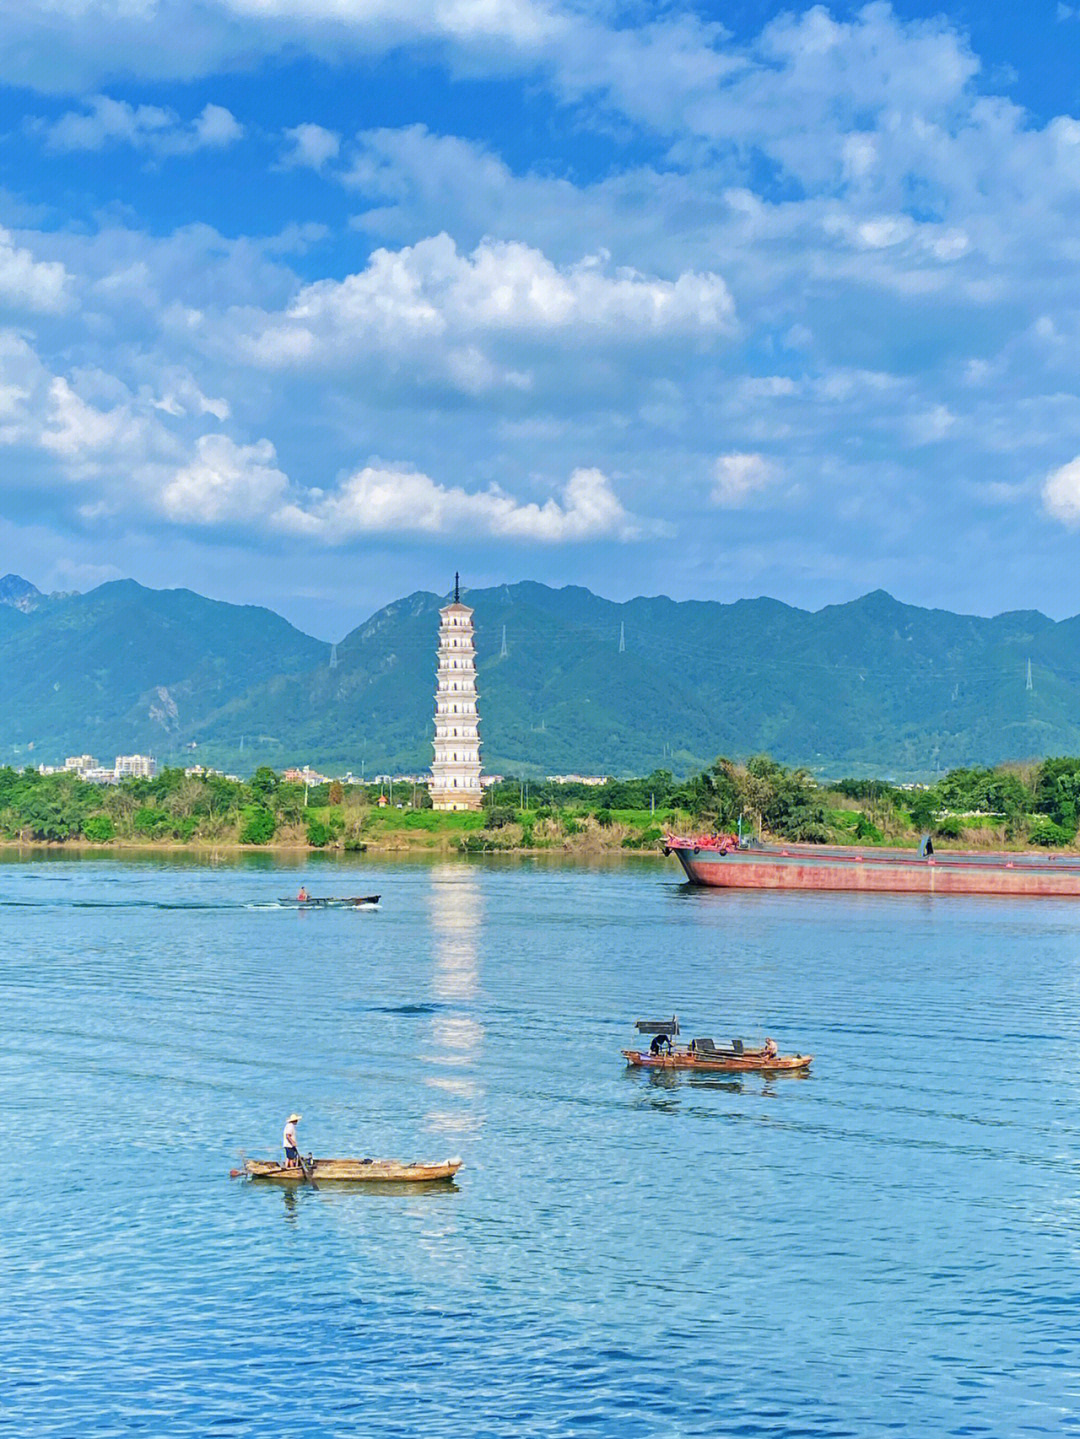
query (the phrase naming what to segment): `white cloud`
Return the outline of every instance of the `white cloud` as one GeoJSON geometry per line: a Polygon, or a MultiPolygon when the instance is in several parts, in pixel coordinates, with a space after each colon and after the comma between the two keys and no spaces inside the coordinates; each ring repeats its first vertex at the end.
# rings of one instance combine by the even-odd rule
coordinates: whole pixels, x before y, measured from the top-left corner
{"type": "Polygon", "coordinates": [[[206,525],[242,520],[261,525],[270,509],[282,499],[289,485],[288,477],[277,467],[274,447],[266,438],[249,445],[238,444],[222,433],[200,436],[192,462],[178,470],[160,492],[159,508],[166,517],[179,523],[206,525]]]}
{"type": "Polygon", "coordinates": [[[507,40],[522,46],[532,46],[562,28],[551,9],[532,0],[218,0],[224,10],[238,16],[284,23],[310,33],[313,28],[329,24],[341,34],[368,35],[376,42],[399,42],[404,35],[419,38],[443,36],[463,40],[507,40]]]}
{"type": "Polygon", "coordinates": [[[282,162],[286,166],[308,167],[319,171],[332,160],[337,159],[340,149],[341,139],[340,134],[313,123],[304,123],[283,132],[285,137],[291,142],[282,162]]]}
{"type": "Polygon", "coordinates": [[[95,404],[77,391],[65,376],[54,376],[48,382],[44,404],[38,407],[24,427],[22,438],[56,461],[61,479],[80,485],[89,497],[79,506],[82,513],[95,516],[146,509],[163,473],[184,452],[183,438],[155,414],[150,406],[107,377],[95,377],[117,396],[117,404],[95,404]]]}
{"type": "Polygon", "coordinates": [[[835,206],[826,213],[823,226],[826,236],[839,238],[853,249],[872,252],[901,251],[917,263],[927,260],[948,263],[961,259],[971,247],[969,237],[958,227],[926,222],[918,223],[906,214],[877,214],[861,218],[835,206]]]}
{"type": "Polygon", "coordinates": [[[1053,518],[1070,527],[1080,526],[1080,456],[1049,473],[1043,486],[1042,495],[1045,511],[1053,518]]]}
{"type": "Polygon", "coordinates": [[[10,330],[0,330],[0,445],[14,445],[23,443],[27,437],[29,417],[36,393],[40,391],[45,375],[43,366],[25,337],[10,330]]]}
{"type": "Polygon", "coordinates": [[[83,400],[64,377],[56,377],[50,382],[48,417],[40,439],[42,446],[70,462],[75,462],[87,455],[97,455],[105,451],[117,456],[131,452],[138,435],[138,423],[125,408],[119,407],[105,412],[83,400]]]}
{"type": "Polygon", "coordinates": [[[193,148],[223,148],[241,139],[244,133],[243,127],[227,108],[209,102],[194,122],[192,128],[192,136],[193,148]]]}
{"type": "Polygon", "coordinates": [[[910,427],[912,442],[917,445],[927,445],[936,443],[946,438],[952,431],[956,423],[956,416],[945,404],[938,404],[912,417],[910,427]]]}
{"type": "Polygon", "coordinates": [[[611,267],[605,256],[591,257],[573,266],[559,267],[529,245],[487,241],[465,256],[445,233],[399,251],[376,250],[364,270],[341,281],[323,280],[302,288],[283,314],[233,313],[222,343],[237,346],[250,362],[270,368],[346,363],[379,353],[400,356],[421,352],[429,364],[442,349],[442,370],[472,390],[499,381],[522,387],[521,372],[494,366],[478,347],[503,335],[580,347],[613,341],[622,348],[663,338],[713,340],[734,330],[734,306],[725,282],[715,273],[686,273],[671,281],[648,277],[628,269],[611,267]]]}
{"type": "MultiPolygon", "coordinates": [[[[655,481],[681,519],[707,500],[690,478],[715,465],[714,502],[748,511],[722,524],[754,525],[754,497],[771,497],[780,474],[814,475],[824,513],[842,517],[951,480],[942,457],[920,447],[962,435],[987,492],[1045,472],[1080,441],[1074,357],[1080,337],[1080,249],[1074,216],[1080,177],[1080,121],[1063,115],[1045,124],[991,89],[964,34],[945,19],[910,22],[879,3],[836,19],[821,7],[786,13],[745,44],[669,9],[644,25],[552,4],[424,4],[415,0],[48,0],[58,35],[117,67],[224,68],[228,55],[307,51],[344,60],[424,38],[423,60],[469,76],[529,70],[532,101],[543,106],[543,86],[576,103],[575,121],[604,123],[613,163],[600,180],[574,181],[575,144],[547,143],[534,169],[512,168],[492,146],[414,127],[344,137],[313,123],[284,132],[282,165],[308,165],[348,186],[360,258],[337,269],[344,246],[320,270],[316,228],[293,227],[275,243],[191,224],[165,236],[88,214],[0,244],[0,297],[51,317],[68,304],[68,325],[40,324],[47,382],[10,381],[0,416],[37,415],[39,451],[107,491],[110,449],[150,493],[189,471],[228,473],[218,492],[231,495],[249,472],[284,473],[273,454],[241,454],[249,437],[272,434],[283,455],[310,443],[304,473],[347,474],[359,453],[405,454],[440,481],[412,496],[453,517],[459,494],[492,524],[491,495],[524,512],[535,470],[569,475],[582,454],[636,486],[655,481]],[[199,454],[200,429],[232,427],[236,454],[199,454]],[[124,391],[107,395],[69,367],[115,369],[124,391]],[[890,493],[874,484],[883,469],[903,478],[890,493]],[[705,447],[715,435],[730,453],[717,460],[705,447]],[[384,245],[367,257],[363,236],[384,245]]],[[[199,115],[96,97],[56,122],[57,142],[79,148],[127,145],[146,158],[237,139],[232,112],[209,106],[199,115]]],[[[319,534],[324,504],[346,504],[344,489],[318,496],[289,482],[272,509],[319,534]]],[[[576,506],[560,494],[533,507],[563,525],[576,506]]],[[[7,3],[13,33],[46,7],[7,3]]],[[[213,215],[211,186],[198,200],[213,215]]]]}
{"type": "Polygon", "coordinates": [[[48,148],[59,151],[93,151],[103,149],[110,141],[141,145],[175,125],[175,115],[161,107],[145,105],[135,106],[100,95],[89,98],[89,111],[66,113],[53,123],[36,122],[35,128],[45,136],[48,148]]]}
{"type": "Polygon", "coordinates": [[[90,97],[85,111],[69,111],[52,123],[40,120],[32,122],[32,128],[44,137],[49,149],[62,152],[102,150],[112,144],[126,144],[159,157],[192,153],[205,148],[218,149],[226,147],[243,137],[243,127],[227,108],[209,103],[190,124],[184,125],[174,111],[153,105],[135,105],[100,94],[90,97]]]}
{"type": "Polygon", "coordinates": [[[458,539],[487,538],[552,545],[607,539],[629,541],[664,529],[635,517],[625,508],[606,474],[596,468],[577,468],[559,493],[541,500],[521,500],[495,484],[476,490],[438,483],[413,467],[371,464],[351,474],[332,490],[302,489],[279,466],[274,445],[265,438],[247,444],[222,431],[200,434],[192,426],[219,409],[187,375],[174,375],[172,391],[160,396],[148,389],[136,394],[106,373],[51,374],[23,336],[0,330],[0,445],[24,447],[50,459],[54,468],[39,481],[77,490],[77,511],[87,518],[158,516],[176,525],[209,527],[245,523],[253,535],[279,531],[335,545],[368,533],[396,533],[458,539]]]}
{"type": "MultiPolygon", "coordinates": [[[[84,511],[102,514],[153,508],[153,498],[164,475],[175,469],[186,451],[186,435],[172,423],[177,414],[176,401],[162,403],[149,390],[137,395],[114,376],[97,370],[55,374],[22,335],[0,330],[0,445],[20,447],[46,458],[50,467],[38,473],[38,486],[78,487],[84,511]]],[[[177,391],[190,398],[201,393],[191,380],[181,373],[173,376],[177,391]]]]}
{"type": "Polygon", "coordinates": [[[771,487],[781,476],[775,463],[759,453],[732,452],[718,456],[714,466],[714,481],[711,495],[712,503],[723,508],[738,508],[747,504],[752,498],[771,487]]]}
{"type": "Polygon", "coordinates": [[[0,305],[13,309],[49,314],[62,312],[69,307],[71,278],[62,263],[37,261],[31,251],[18,245],[10,232],[0,227],[0,305]]]}
{"type": "Polygon", "coordinates": [[[0,0],[0,60],[8,74],[18,73],[22,82],[44,91],[67,93],[91,90],[118,73],[154,80],[193,78],[250,67],[259,57],[302,51],[334,64],[346,57],[383,53],[411,43],[437,45],[484,63],[485,70],[502,72],[516,55],[519,64],[534,62],[574,23],[558,3],[547,6],[537,0],[0,0]]]}
{"type": "Polygon", "coordinates": [[[605,538],[636,540],[643,532],[642,524],[626,511],[606,476],[597,469],[577,469],[571,476],[559,500],[523,503],[496,486],[480,491],[441,485],[422,473],[407,468],[368,466],[347,478],[335,493],[281,508],[274,520],[282,529],[340,543],[361,534],[387,532],[417,533],[445,537],[491,537],[527,543],[559,544],[605,538]]]}
{"type": "Polygon", "coordinates": [[[210,415],[222,423],[230,417],[231,407],[224,397],[206,396],[189,373],[168,369],[160,375],[160,390],[148,385],[142,386],[140,396],[151,408],[178,418],[190,415],[210,415]]]}
{"type": "Polygon", "coordinates": [[[801,384],[789,376],[770,375],[749,377],[740,383],[740,394],[748,400],[772,399],[795,396],[800,392],[801,384]]]}

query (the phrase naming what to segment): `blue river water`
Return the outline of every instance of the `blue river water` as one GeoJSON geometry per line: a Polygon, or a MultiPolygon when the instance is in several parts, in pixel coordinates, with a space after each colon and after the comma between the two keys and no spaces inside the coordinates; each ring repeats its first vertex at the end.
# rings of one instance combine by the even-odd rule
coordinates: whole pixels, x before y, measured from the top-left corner
{"type": "Polygon", "coordinates": [[[425,863],[135,862],[39,856],[0,864],[0,1091],[4,1112],[0,1404],[15,1434],[36,1435],[718,1436],[1055,1435],[1080,1432],[1080,902],[734,893],[690,891],[675,866],[645,859],[591,868],[538,861],[425,863]],[[241,1156],[276,1155],[285,1116],[300,1109],[303,1147],[317,1154],[464,1159],[456,1185],[413,1193],[279,1189],[229,1179],[241,1156]],[[653,1076],[628,1072],[620,1055],[635,1018],[675,1013],[689,1034],[776,1036],[782,1049],[816,1054],[809,1078],[653,1076]],[[304,878],[314,893],[383,893],[373,912],[299,912],[274,905],[304,878]]]}

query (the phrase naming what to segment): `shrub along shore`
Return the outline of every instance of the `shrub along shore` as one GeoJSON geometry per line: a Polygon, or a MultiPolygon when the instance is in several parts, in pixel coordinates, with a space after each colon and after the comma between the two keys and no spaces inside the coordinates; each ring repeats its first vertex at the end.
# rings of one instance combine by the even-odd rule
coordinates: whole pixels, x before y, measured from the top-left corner
{"type": "Polygon", "coordinates": [[[701,774],[679,782],[667,771],[598,786],[507,780],[486,790],[483,810],[473,813],[435,812],[424,785],[343,785],[338,781],[312,788],[286,781],[266,767],[246,781],[167,768],[154,779],[133,779],[109,786],[91,785],[72,773],[45,775],[0,767],[0,843],[114,848],[156,846],[202,848],[415,851],[478,853],[553,850],[584,854],[618,850],[659,851],[665,831],[737,830],[802,842],[912,845],[927,831],[939,845],[969,848],[1075,847],[1080,809],[1080,758],[1055,758],[1025,765],[955,770],[931,786],[903,789],[881,780],[816,781],[806,770],[786,768],[763,755],[739,766],[721,758],[701,774]]]}

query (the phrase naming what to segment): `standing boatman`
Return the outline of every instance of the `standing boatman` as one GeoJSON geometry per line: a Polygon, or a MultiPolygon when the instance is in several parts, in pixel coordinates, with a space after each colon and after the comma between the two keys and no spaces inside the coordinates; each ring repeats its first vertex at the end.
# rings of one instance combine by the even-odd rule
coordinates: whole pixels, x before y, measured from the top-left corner
{"type": "Polygon", "coordinates": [[[301,1120],[301,1114],[293,1112],[289,1115],[283,1132],[283,1144],[287,1168],[299,1167],[299,1153],[296,1126],[301,1120]]]}

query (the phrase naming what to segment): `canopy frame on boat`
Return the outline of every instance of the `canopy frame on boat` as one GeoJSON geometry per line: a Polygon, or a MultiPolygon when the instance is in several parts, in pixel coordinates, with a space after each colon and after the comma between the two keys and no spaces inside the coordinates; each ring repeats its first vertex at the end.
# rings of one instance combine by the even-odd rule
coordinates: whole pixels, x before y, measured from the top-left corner
{"type": "Polygon", "coordinates": [[[635,1028],[638,1033],[650,1035],[660,1035],[675,1036],[680,1033],[679,1025],[676,1015],[669,1020],[639,1020],[635,1022],[635,1028]]]}

